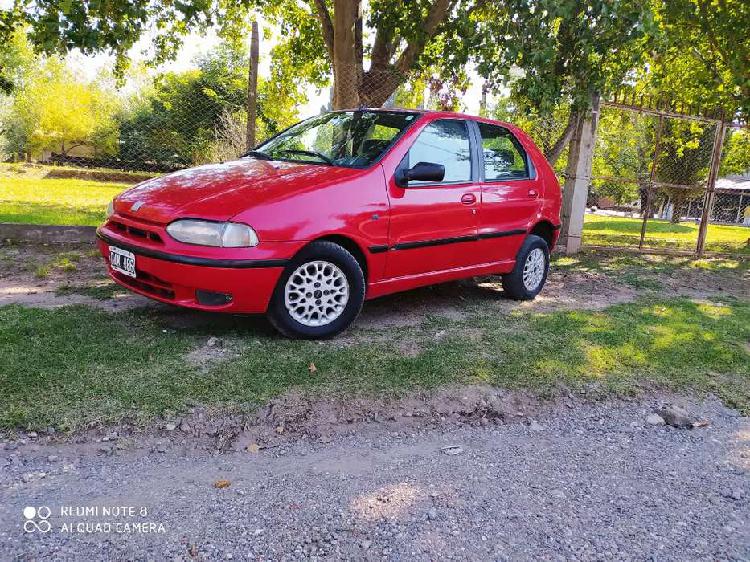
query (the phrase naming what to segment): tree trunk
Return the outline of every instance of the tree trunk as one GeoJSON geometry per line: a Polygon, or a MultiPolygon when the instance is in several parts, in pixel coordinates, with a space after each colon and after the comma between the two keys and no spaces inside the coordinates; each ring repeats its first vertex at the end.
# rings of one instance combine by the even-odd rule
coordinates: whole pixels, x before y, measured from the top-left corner
{"type": "MultiPolygon", "coordinates": [[[[392,63],[399,42],[386,27],[377,30],[372,48],[371,67],[366,74],[363,70],[362,0],[333,0],[334,13],[332,18],[325,0],[312,0],[321,26],[322,35],[330,58],[334,77],[333,96],[332,104],[334,109],[354,108],[362,106],[382,106],[403,82],[423,52],[427,42],[435,36],[439,27],[449,15],[452,4],[451,0],[433,0],[425,20],[421,23],[422,33],[406,45],[402,53],[392,63]]],[[[475,9],[485,7],[486,0],[477,0],[475,9]]]]}
{"type": "Polygon", "coordinates": [[[672,209],[672,215],[670,221],[671,224],[679,224],[681,221],[681,210],[684,205],[684,199],[681,197],[675,197],[672,201],[673,206],[672,209]]]}
{"type": "Polygon", "coordinates": [[[253,20],[251,30],[251,42],[248,81],[247,104],[246,102],[247,117],[246,150],[252,150],[256,145],[257,96],[257,87],[259,56],[259,34],[257,22],[253,20]]]}
{"type": "Polygon", "coordinates": [[[545,155],[550,165],[554,166],[566,147],[569,143],[577,127],[582,116],[580,112],[571,110],[566,128],[558,139],[545,155]]]}
{"type": "Polygon", "coordinates": [[[333,29],[333,60],[334,82],[334,96],[333,105],[334,109],[344,109],[355,108],[360,105],[359,94],[359,89],[362,72],[362,57],[357,55],[360,49],[357,45],[357,38],[361,39],[361,30],[358,35],[357,29],[361,24],[361,0],[334,0],[333,29]]]}

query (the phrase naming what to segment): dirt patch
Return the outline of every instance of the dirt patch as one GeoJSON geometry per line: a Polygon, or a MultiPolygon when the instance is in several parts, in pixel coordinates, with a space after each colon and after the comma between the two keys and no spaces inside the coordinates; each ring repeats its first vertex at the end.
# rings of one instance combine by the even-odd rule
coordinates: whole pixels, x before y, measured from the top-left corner
{"type": "MultiPolygon", "coordinates": [[[[604,254],[598,258],[600,267],[552,267],[544,290],[535,300],[523,302],[509,300],[505,297],[499,277],[482,277],[426,287],[369,301],[365,305],[353,330],[335,341],[335,345],[345,345],[365,338],[373,341],[391,338],[392,329],[417,327],[429,318],[456,323],[473,314],[507,314],[517,311],[541,312],[601,309],[615,304],[633,301],[641,295],[657,292],[661,297],[685,296],[708,299],[723,295],[750,299],[750,269],[712,271],[688,266],[677,268],[666,267],[660,262],[644,262],[642,267],[631,264],[621,271],[613,269],[619,256],[604,254]]],[[[176,309],[116,288],[107,276],[102,260],[93,244],[65,246],[25,245],[0,246],[0,305],[16,303],[42,307],[57,307],[73,304],[85,304],[109,311],[118,311],[147,306],[160,310],[164,322],[177,328],[233,324],[238,321],[237,317],[176,309]]],[[[270,332],[264,321],[244,316],[242,322],[251,324],[263,333],[270,332]]],[[[419,352],[412,345],[403,351],[408,357],[419,352]]]]}
{"type": "MultiPolygon", "coordinates": [[[[545,402],[529,393],[504,390],[488,386],[474,385],[445,387],[438,390],[411,393],[403,397],[352,398],[314,397],[298,391],[292,391],[270,401],[263,407],[247,411],[194,407],[184,416],[161,420],[144,427],[128,422],[94,428],[69,435],[56,433],[51,429],[41,435],[34,432],[14,434],[10,440],[20,447],[34,447],[44,444],[103,454],[140,447],[158,447],[163,444],[180,442],[194,450],[239,450],[253,452],[265,448],[273,448],[297,439],[310,439],[327,442],[337,436],[352,434],[362,429],[364,425],[376,426],[386,432],[409,432],[431,427],[468,424],[482,426],[512,423],[528,423],[554,406],[553,402],[545,402]]],[[[213,359],[217,359],[214,346],[213,359]]]]}
{"type": "Polygon", "coordinates": [[[234,342],[223,338],[218,338],[211,335],[203,344],[189,352],[187,356],[188,363],[200,369],[201,371],[206,372],[216,365],[236,357],[238,353],[234,342]]]}
{"type": "Polygon", "coordinates": [[[69,305],[83,304],[109,311],[118,311],[147,306],[155,306],[154,301],[117,287],[109,278],[96,246],[91,244],[58,245],[10,245],[0,246],[0,305],[17,304],[42,308],[56,308],[69,305]]]}

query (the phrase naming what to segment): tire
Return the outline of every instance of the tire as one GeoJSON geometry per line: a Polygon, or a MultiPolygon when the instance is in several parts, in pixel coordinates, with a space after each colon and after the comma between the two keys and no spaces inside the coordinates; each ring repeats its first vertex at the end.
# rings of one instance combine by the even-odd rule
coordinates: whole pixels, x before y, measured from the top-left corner
{"type": "Polygon", "coordinates": [[[506,296],[515,300],[533,300],[539,293],[545,284],[549,268],[550,259],[548,246],[545,240],[535,235],[528,235],[517,255],[516,263],[512,272],[503,276],[502,283],[506,296]],[[528,266],[536,271],[529,271],[525,283],[524,278],[524,271],[528,266]]]}
{"type": "Polygon", "coordinates": [[[285,337],[301,339],[321,339],[333,337],[347,329],[359,315],[365,296],[365,281],[362,268],[352,254],[337,244],[326,241],[316,241],[303,248],[291,261],[281,276],[274,291],[267,314],[272,325],[285,337]]]}

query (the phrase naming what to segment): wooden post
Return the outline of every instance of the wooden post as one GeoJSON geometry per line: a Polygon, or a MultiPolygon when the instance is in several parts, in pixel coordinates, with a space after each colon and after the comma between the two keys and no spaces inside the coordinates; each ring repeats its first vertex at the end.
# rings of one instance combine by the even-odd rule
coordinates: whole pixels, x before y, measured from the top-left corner
{"type": "Polygon", "coordinates": [[[703,257],[708,224],[710,222],[715,196],[715,186],[718,175],[720,165],[724,139],[726,131],[726,126],[723,120],[717,124],[708,178],[707,183],[702,216],[699,228],[696,250],[697,257],[703,257]]]}
{"type": "Polygon", "coordinates": [[[590,114],[579,121],[571,139],[563,195],[561,216],[562,222],[560,245],[565,247],[568,254],[577,253],[580,249],[584,219],[592,168],[594,147],[600,107],[600,96],[596,93],[592,98],[592,108],[590,114]]]}
{"type": "Polygon", "coordinates": [[[247,122],[246,147],[248,151],[254,149],[256,145],[257,96],[258,65],[259,63],[259,34],[257,21],[253,21],[251,25],[251,38],[248,83],[247,101],[246,105],[247,113],[247,122]]]}

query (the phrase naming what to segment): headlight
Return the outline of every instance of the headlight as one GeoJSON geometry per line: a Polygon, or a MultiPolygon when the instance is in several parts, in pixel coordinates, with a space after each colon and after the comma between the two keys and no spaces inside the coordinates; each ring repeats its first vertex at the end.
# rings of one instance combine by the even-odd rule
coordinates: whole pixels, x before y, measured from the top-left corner
{"type": "Polygon", "coordinates": [[[114,203],[113,205],[114,200],[111,200],[108,204],[106,212],[106,216],[107,218],[111,217],[114,213],[114,203]]]}
{"type": "Polygon", "coordinates": [[[182,219],[169,224],[166,229],[170,236],[181,242],[199,245],[223,247],[249,247],[256,246],[259,241],[256,233],[252,228],[244,224],[227,222],[223,223],[191,219],[182,219]]]}

